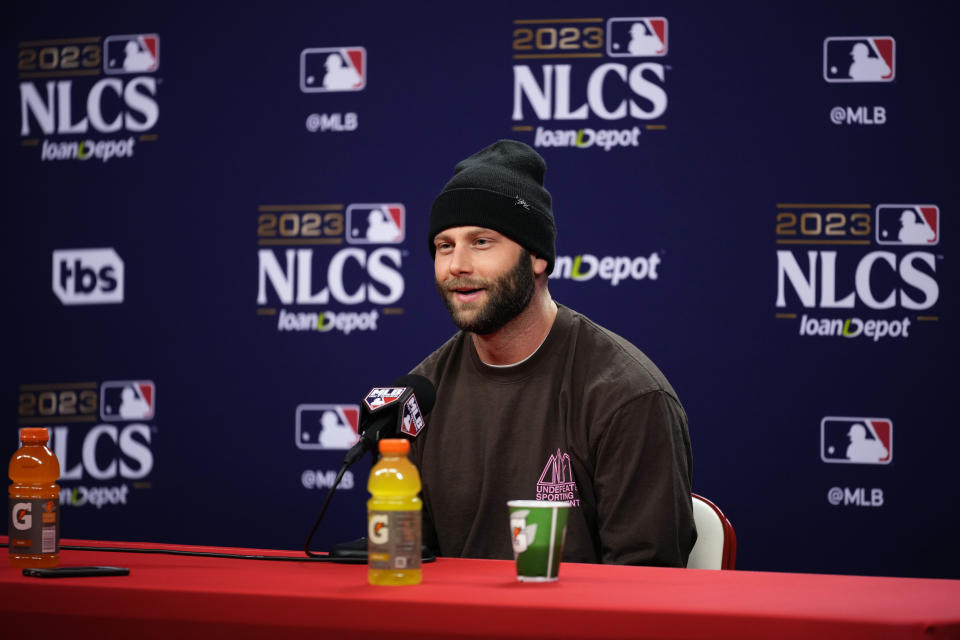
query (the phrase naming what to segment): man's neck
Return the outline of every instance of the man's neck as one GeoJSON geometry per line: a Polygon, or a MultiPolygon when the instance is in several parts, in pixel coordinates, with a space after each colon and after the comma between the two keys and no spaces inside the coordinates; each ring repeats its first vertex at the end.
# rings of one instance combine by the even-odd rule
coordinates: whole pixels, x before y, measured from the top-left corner
{"type": "Polygon", "coordinates": [[[484,363],[498,366],[514,364],[523,361],[538,349],[548,335],[557,315],[557,307],[546,288],[537,290],[526,309],[496,332],[485,335],[471,334],[475,347],[480,358],[484,363]]]}

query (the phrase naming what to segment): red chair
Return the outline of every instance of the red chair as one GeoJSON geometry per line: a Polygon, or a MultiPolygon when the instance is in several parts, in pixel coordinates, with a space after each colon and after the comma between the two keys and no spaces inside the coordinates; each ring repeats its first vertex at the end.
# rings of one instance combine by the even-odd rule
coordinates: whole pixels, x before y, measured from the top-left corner
{"type": "Polygon", "coordinates": [[[711,501],[695,493],[691,494],[694,518],[698,534],[697,540],[688,559],[687,568],[710,569],[734,569],[736,556],[736,536],[732,525],[719,508],[711,501]]]}

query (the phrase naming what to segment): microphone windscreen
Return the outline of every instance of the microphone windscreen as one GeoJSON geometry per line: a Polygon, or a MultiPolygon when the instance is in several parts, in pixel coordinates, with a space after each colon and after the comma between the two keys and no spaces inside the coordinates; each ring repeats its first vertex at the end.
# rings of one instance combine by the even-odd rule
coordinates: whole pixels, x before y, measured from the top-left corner
{"type": "Polygon", "coordinates": [[[393,385],[413,388],[421,413],[425,415],[431,411],[436,401],[436,391],[432,382],[424,376],[416,374],[407,374],[394,381],[393,385]]]}

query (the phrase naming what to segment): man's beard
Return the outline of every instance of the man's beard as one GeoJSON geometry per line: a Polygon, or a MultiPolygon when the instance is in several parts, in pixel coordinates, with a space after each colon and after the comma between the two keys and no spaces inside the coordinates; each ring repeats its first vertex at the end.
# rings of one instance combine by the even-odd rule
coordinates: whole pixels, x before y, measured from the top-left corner
{"type": "Polygon", "coordinates": [[[524,249],[515,265],[506,273],[492,281],[452,278],[442,285],[438,282],[436,286],[455,324],[459,329],[481,335],[489,334],[498,330],[518,315],[528,306],[535,290],[535,281],[529,252],[524,249]],[[450,289],[464,286],[484,289],[488,299],[470,320],[468,314],[459,310],[454,300],[455,293],[450,289]]]}

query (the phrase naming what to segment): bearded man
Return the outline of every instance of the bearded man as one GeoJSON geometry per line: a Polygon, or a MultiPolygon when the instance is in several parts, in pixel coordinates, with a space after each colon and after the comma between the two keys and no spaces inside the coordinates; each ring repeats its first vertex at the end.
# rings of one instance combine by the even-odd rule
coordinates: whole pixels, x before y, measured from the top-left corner
{"type": "Polygon", "coordinates": [[[684,567],[696,537],[691,504],[691,453],[686,414],[669,382],[651,360],[631,343],[552,299],[547,282],[555,260],[555,227],[550,194],[543,186],[545,162],[532,148],[518,141],[501,140],[463,160],[432,205],[428,242],[434,261],[436,286],[459,331],[413,370],[434,382],[438,398],[424,430],[413,442],[412,455],[423,481],[424,543],[442,556],[512,559],[507,501],[520,498],[572,502],[563,554],[564,562],[637,564],[684,567]]]}

